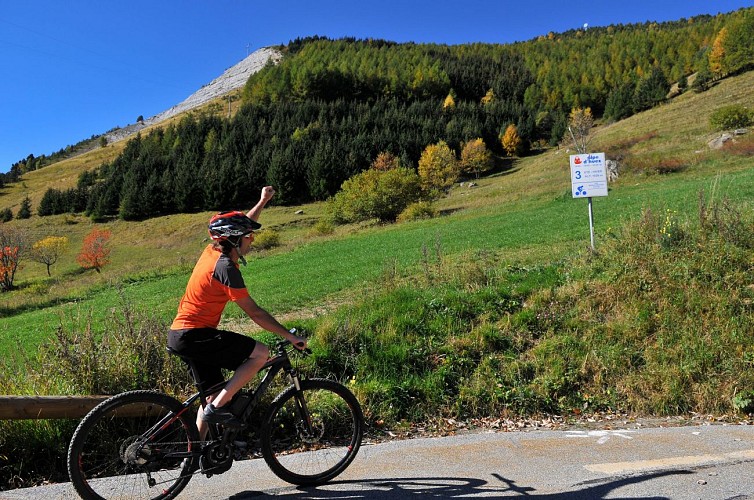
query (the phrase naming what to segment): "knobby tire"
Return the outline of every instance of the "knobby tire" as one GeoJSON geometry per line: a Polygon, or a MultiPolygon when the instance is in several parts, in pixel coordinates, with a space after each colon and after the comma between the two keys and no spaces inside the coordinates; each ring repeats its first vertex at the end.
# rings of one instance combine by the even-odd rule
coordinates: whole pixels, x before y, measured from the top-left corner
{"type": "Polygon", "coordinates": [[[129,391],[115,396],[99,404],[82,420],[74,433],[68,452],[68,469],[71,482],[81,497],[87,500],[117,499],[172,499],[186,486],[191,477],[192,462],[199,457],[187,457],[193,446],[198,446],[199,438],[193,416],[187,410],[163,427],[145,447],[134,443],[167,414],[177,415],[183,409],[178,401],[164,394],[152,391],[129,391]],[[147,484],[150,476],[155,485],[147,484]]]}
{"type": "Polygon", "coordinates": [[[293,385],[276,397],[264,417],[260,432],[263,457],[274,474],[286,482],[298,485],[319,485],[331,480],[344,471],[354,459],[359,449],[363,433],[363,417],[361,408],[355,396],[342,384],[324,379],[301,380],[299,392],[293,385]],[[301,419],[301,398],[311,420],[311,426],[301,419]]]}

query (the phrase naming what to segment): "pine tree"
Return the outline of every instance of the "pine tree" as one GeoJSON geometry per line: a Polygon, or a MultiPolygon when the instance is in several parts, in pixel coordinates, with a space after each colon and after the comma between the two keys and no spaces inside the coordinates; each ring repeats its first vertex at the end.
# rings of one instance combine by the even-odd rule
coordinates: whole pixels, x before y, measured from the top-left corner
{"type": "Polygon", "coordinates": [[[19,210],[17,214],[17,219],[27,219],[31,217],[31,200],[27,195],[22,201],[19,210]]]}
{"type": "Polygon", "coordinates": [[[669,91],[670,85],[663,71],[658,67],[654,67],[647,77],[639,81],[634,94],[634,111],[638,112],[643,110],[648,109],[661,102],[665,99],[669,91]]]}
{"type": "Polygon", "coordinates": [[[633,82],[627,82],[611,91],[606,101],[604,113],[605,117],[616,121],[627,117],[633,114],[633,100],[635,89],[633,82]]]}

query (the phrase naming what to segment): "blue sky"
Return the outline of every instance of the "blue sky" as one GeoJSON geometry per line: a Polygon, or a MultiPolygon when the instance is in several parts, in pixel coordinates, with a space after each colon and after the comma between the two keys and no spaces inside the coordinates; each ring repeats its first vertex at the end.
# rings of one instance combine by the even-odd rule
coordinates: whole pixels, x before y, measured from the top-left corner
{"type": "Polygon", "coordinates": [[[30,155],[50,154],[81,140],[136,121],[137,116],[150,117],[178,103],[256,49],[311,35],[384,39],[402,42],[461,44],[474,42],[505,43],[527,40],[550,31],[560,32],[579,27],[673,20],[700,14],[722,13],[754,5],[754,0],[639,0],[618,2],[573,0],[505,1],[387,0],[365,3],[354,0],[253,0],[136,0],[105,2],[89,0],[0,0],[0,112],[0,172],[7,172],[12,164],[30,155]]]}

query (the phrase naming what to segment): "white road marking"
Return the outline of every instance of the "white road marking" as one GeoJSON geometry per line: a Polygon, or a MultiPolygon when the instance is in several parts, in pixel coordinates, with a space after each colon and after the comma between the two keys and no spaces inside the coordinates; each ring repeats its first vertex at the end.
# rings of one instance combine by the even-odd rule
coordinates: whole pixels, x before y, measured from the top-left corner
{"type": "Polygon", "coordinates": [[[593,430],[591,431],[568,431],[566,437],[581,438],[598,437],[597,444],[603,444],[608,441],[612,437],[620,437],[629,440],[634,438],[626,434],[636,432],[629,430],[593,430]]]}
{"type": "Polygon", "coordinates": [[[614,475],[632,473],[650,470],[666,469],[680,467],[689,467],[707,465],[719,463],[749,461],[754,461],[754,449],[727,453],[690,456],[672,457],[659,459],[597,464],[586,465],[585,467],[588,471],[614,475]]]}

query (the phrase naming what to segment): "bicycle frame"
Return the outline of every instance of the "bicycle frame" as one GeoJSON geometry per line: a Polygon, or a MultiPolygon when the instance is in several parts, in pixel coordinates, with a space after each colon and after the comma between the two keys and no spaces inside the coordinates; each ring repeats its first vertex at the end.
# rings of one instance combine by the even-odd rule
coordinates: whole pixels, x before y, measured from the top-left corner
{"type": "Polygon", "coordinates": [[[258,402],[261,397],[267,390],[273,379],[282,371],[288,374],[293,383],[299,389],[299,380],[297,371],[293,367],[287,354],[282,347],[275,357],[268,360],[259,371],[267,370],[257,387],[251,391],[249,400],[240,412],[240,417],[242,421],[247,422],[251,412],[258,402]]]}
{"type": "MultiPolygon", "coordinates": [[[[300,390],[300,386],[298,374],[284,348],[280,345],[277,355],[267,361],[259,371],[267,370],[256,388],[249,392],[250,398],[240,412],[240,420],[247,422],[251,413],[276,376],[282,371],[286,372],[297,390],[300,390]]],[[[198,399],[202,407],[205,407],[206,397],[205,392],[200,389],[181,404],[181,409],[178,413],[167,415],[141,435],[142,445],[147,445],[158,437],[161,430],[165,429],[187,411],[198,399]]],[[[310,431],[311,423],[305,403],[301,398],[297,398],[297,408],[307,425],[306,431],[310,431]]],[[[176,458],[185,458],[201,455],[201,447],[195,450],[167,453],[165,457],[176,458]]],[[[215,425],[209,425],[209,442],[217,441],[221,438],[219,427],[215,425]]],[[[227,431],[222,433],[222,440],[225,445],[235,435],[237,431],[227,431]]],[[[227,380],[213,387],[224,386],[227,380]]]]}

